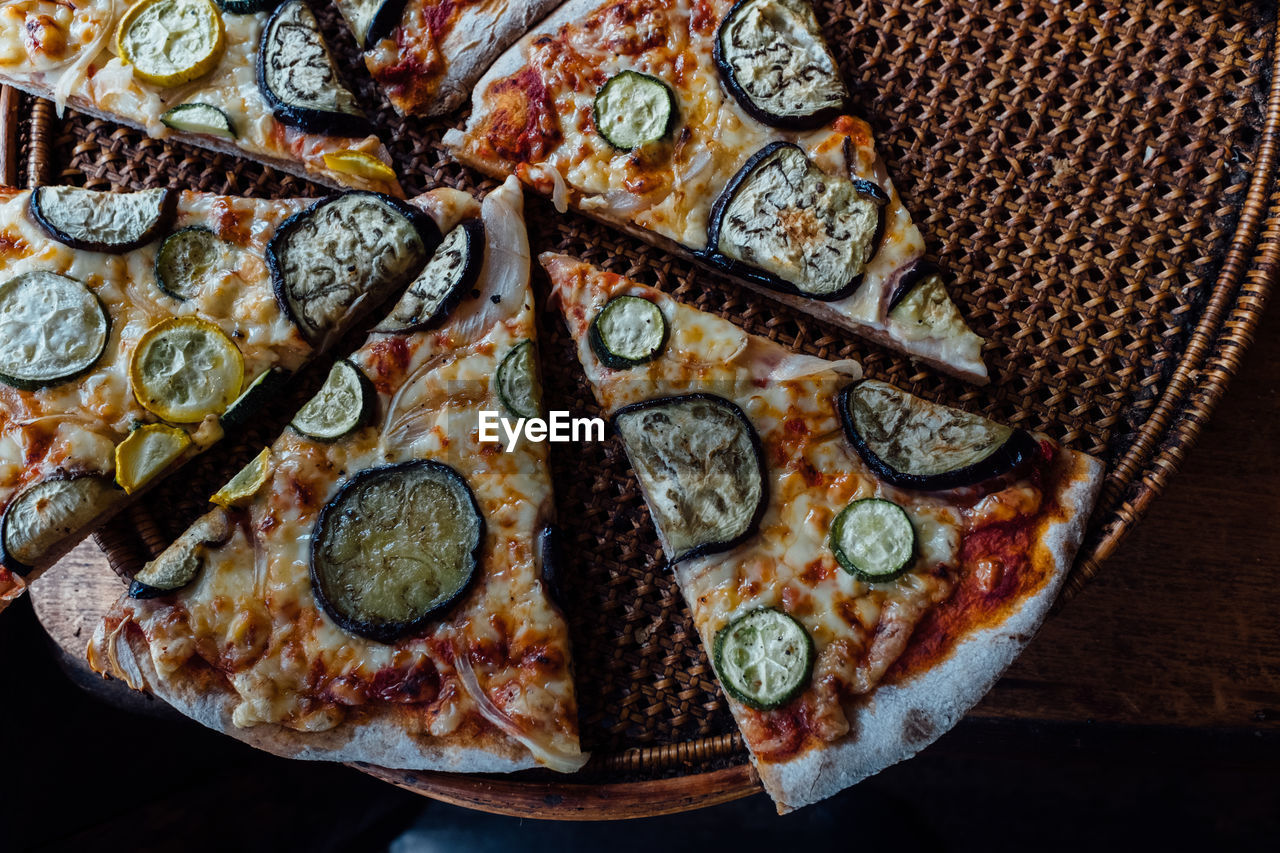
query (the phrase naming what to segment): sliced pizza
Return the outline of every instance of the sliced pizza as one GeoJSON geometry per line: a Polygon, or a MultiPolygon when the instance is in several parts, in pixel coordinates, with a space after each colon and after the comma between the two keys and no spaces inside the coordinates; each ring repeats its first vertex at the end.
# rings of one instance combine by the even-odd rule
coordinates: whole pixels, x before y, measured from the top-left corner
{"type": "Polygon", "coordinates": [[[256,200],[158,189],[116,194],[46,185],[33,191],[0,190],[0,566],[0,605],[110,516],[180,465],[247,421],[285,378],[406,285],[425,264],[441,239],[436,225],[415,206],[374,193],[354,192],[326,199],[256,200]]]}
{"type": "Polygon", "coordinates": [[[211,150],[242,155],[290,173],[337,188],[349,187],[402,195],[390,157],[351,91],[343,85],[313,13],[303,0],[30,0],[17,0],[0,7],[0,81],[84,113],[137,128],[154,137],[176,136],[211,150]]]}
{"type": "Polygon", "coordinates": [[[467,128],[447,134],[444,141],[458,159],[492,175],[515,174],[565,209],[567,205],[669,250],[695,258],[810,314],[974,382],[986,381],[980,338],[967,327],[936,269],[923,262],[924,243],[875,149],[867,122],[844,113],[849,96],[807,0],[570,0],[497,61],[477,86],[467,128]]]}
{"type": "Polygon", "coordinates": [[[154,693],[202,723],[272,752],[295,758],[362,761],[389,767],[493,772],[540,766],[567,772],[581,768],[567,628],[543,578],[554,576],[550,521],[554,512],[546,444],[523,440],[509,452],[477,437],[481,410],[527,418],[540,412],[530,261],[517,180],[486,196],[478,218],[474,200],[460,192],[428,207],[448,236],[399,304],[353,356],[335,366],[323,390],[303,407],[280,438],[212,499],[218,505],[141,572],[89,645],[92,666],[154,693]]]}
{"type": "Polygon", "coordinates": [[[1069,569],[1102,478],[1103,464],[1047,438],[920,399],[883,382],[863,380],[857,362],[833,362],[795,353],[662,293],[563,255],[541,256],[593,390],[620,435],[673,570],[765,787],[783,811],[814,802],[917,752],[952,726],[988,690],[1038,628],[1069,569]]]}
{"type": "Polygon", "coordinates": [[[484,3],[473,0],[335,0],[363,53],[368,70],[399,114],[433,116],[446,113],[461,105],[477,81],[495,58],[555,6],[559,0],[493,0],[484,3]]]}

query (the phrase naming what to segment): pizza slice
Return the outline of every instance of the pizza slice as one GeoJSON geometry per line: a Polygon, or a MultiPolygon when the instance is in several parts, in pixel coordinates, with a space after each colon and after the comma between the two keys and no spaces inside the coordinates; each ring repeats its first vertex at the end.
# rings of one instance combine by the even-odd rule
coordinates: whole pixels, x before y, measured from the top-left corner
{"type": "Polygon", "coordinates": [[[215,151],[245,156],[287,172],[337,188],[350,187],[402,195],[390,158],[353,94],[343,85],[313,13],[302,0],[22,0],[0,7],[0,81],[56,103],[59,113],[66,104],[84,113],[139,129],[156,138],[175,134],[184,141],[215,151]]]}
{"type": "Polygon", "coordinates": [[[213,498],[218,505],[144,569],[96,633],[88,651],[94,668],[151,691],[196,720],[263,749],[294,758],[363,761],[394,768],[506,771],[539,765],[568,773],[581,767],[567,628],[543,578],[555,576],[549,524],[554,514],[546,444],[522,441],[509,452],[478,439],[479,412],[489,409],[527,418],[540,412],[529,254],[515,179],[486,196],[478,219],[474,200],[460,192],[431,209],[447,237],[400,303],[353,356],[336,364],[326,384],[271,447],[213,498]]]}
{"type": "Polygon", "coordinates": [[[375,193],[355,192],[326,199],[256,200],[158,189],[116,194],[46,185],[33,191],[0,191],[0,607],[82,538],[180,465],[248,421],[288,376],[407,284],[427,261],[441,239],[435,224],[416,207],[375,193]]]}
{"type": "Polygon", "coordinates": [[[558,0],[495,0],[489,3],[460,0],[336,0],[337,6],[348,23],[371,74],[400,115],[437,116],[451,111],[462,103],[493,60],[557,4],[558,0]]]}
{"type": "Polygon", "coordinates": [[[541,255],[594,393],[619,433],[671,565],[764,785],[782,812],[812,803],[915,753],[949,729],[989,688],[1035,633],[1069,569],[1102,478],[1103,464],[1046,438],[920,399],[883,382],[864,380],[858,364],[799,355],[662,293],[563,255],[541,255]]]}
{"type": "Polygon", "coordinates": [[[475,88],[473,109],[464,131],[450,131],[443,140],[459,160],[492,175],[513,174],[554,200],[672,251],[695,259],[808,313],[970,381],[986,382],[980,338],[967,327],[936,270],[923,261],[924,242],[884,168],[867,122],[844,113],[849,97],[808,0],[570,0],[497,61],[475,88]]]}

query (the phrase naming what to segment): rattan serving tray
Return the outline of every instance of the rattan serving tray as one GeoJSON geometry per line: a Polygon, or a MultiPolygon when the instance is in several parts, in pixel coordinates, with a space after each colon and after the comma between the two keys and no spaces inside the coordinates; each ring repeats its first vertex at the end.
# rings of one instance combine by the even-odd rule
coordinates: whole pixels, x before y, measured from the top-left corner
{"type": "MultiPolygon", "coordinates": [[[[658,287],[789,346],[821,357],[858,357],[870,376],[888,379],[912,391],[1047,433],[1108,461],[1110,476],[1064,596],[1079,591],[1164,486],[1222,395],[1253,333],[1280,265],[1280,194],[1272,188],[1280,126],[1274,4],[999,0],[817,0],[818,12],[898,188],[925,234],[931,256],[952,273],[952,292],[976,331],[985,336],[993,383],[981,390],[941,376],[574,215],[560,216],[539,199],[526,205],[534,250],[563,250],[658,287]]],[[[569,780],[536,770],[503,779],[363,769],[429,795],[494,811],[539,816],[614,817],[664,813],[730,799],[758,789],[739,738],[658,547],[640,493],[614,440],[552,454],[558,508],[569,539],[565,586],[575,654],[583,746],[596,754],[588,769],[569,780]]],[[[320,195],[320,188],[267,169],[70,113],[59,121],[49,106],[7,91],[0,101],[6,144],[0,151],[6,181],[75,183],[97,188],[177,187],[258,196],[320,195]]],[[[256,436],[214,451],[98,536],[116,570],[129,574],[202,511],[204,499],[279,429],[309,388],[303,387],[256,436]]],[[[450,161],[437,142],[460,118],[431,122],[398,119],[373,88],[334,10],[325,2],[320,15],[354,87],[379,121],[409,193],[445,183],[480,193],[494,184],[450,161]]],[[[545,383],[551,407],[598,414],[559,316],[544,311],[540,333],[545,383]]]]}

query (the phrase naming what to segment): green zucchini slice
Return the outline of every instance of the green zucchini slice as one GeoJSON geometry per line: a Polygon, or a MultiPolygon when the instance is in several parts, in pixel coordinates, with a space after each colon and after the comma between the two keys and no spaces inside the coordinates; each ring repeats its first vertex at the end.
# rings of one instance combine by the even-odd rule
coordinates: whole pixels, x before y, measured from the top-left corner
{"type": "Polygon", "coordinates": [[[535,418],[540,416],[542,391],[538,373],[535,349],[532,341],[527,339],[518,343],[505,355],[496,372],[495,383],[497,394],[504,408],[519,418],[535,418]]]}
{"type": "Polygon", "coordinates": [[[482,269],[485,255],[485,231],[481,220],[477,218],[462,221],[446,235],[422,271],[409,286],[390,314],[376,330],[382,332],[407,332],[434,327],[444,320],[460,300],[474,287],[482,269]]]}
{"type": "Polygon", "coordinates": [[[290,425],[301,434],[320,441],[331,442],[348,435],[367,422],[372,412],[375,393],[367,377],[351,361],[341,360],[334,364],[323,386],[296,414],[290,425]]]}
{"type": "Polygon", "coordinates": [[[0,382],[25,390],[33,390],[73,378],[92,367],[101,356],[108,342],[109,322],[105,309],[94,293],[78,280],[46,271],[28,271],[0,284],[0,382]]]}
{"type": "Polygon", "coordinates": [[[611,146],[618,150],[631,151],[647,143],[659,141],[669,134],[674,123],[677,110],[675,96],[671,88],[662,80],[647,74],[628,70],[613,76],[599,89],[594,102],[594,122],[599,133],[611,146]]]}
{"type": "Polygon", "coordinates": [[[445,611],[463,595],[477,571],[486,524],[466,480],[449,466],[426,459],[366,470],[353,477],[324,508],[313,532],[310,565],[313,590],[320,605],[342,629],[386,644],[415,631],[445,611]]]}
{"type": "Polygon", "coordinates": [[[841,390],[838,406],[847,438],[866,464],[881,479],[895,486],[930,491],[937,491],[974,485],[1001,476],[1034,460],[1040,445],[1027,431],[998,424],[982,417],[921,399],[884,382],[866,380],[841,390]]]}
{"type": "Polygon", "coordinates": [[[734,403],[714,395],[697,394],[646,401],[621,408],[613,417],[671,563],[705,554],[727,550],[752,536],[765,507],[767,489],[758,433],[734,403]]]}
{"type": "Polygon", "coordinates": [[[167,189],[153,189],[127,193],[111,193],[64,186],[41,186],[32,191],[29,204],[32,216],[51,237],[73,248],[115,254],[127,252],[152,242],[168,227],[174,216],[177,194],[167,189]]]}
{"type": "Polygon", "coordinates": [[[45,558],[111,506],[123,493],[116,489],[111,478],[97,475],[71,475],[59,474],[31,485],[18,494],[7,508],[0,523],[0,559],[6,567],[20,574],[27,574],[45,558]]]}
{"type": "Polygon", "coordinates": [[[130,597],[136,599],[148,599],[171,593],[191,583],[199,574],[210,546],[216,546],[228,541],[233,531],[229,517],[223,509],[216,509],[200,518],[162,553],[136,573],[128,591],[130,597]]]}
{"type": "Polygon", "coordinates": [[[225,244],[208,228],[201,226],[191,226],[177,231],[167,237],[157,253],[154,269],[159,287],[167,294],[181,301],[197,296],[205,279],[219,267],[225,244]]]}
{"type": "Polygon", "coordinates": [[[663,352],[669,333],[669,327],[659,307],[649,300],[637,296],[623,295],[610,300],[601,310],[590,326],[588,337],[592,350],[605,366],[614,369],[626,369],[652,360],[663,352]]]}
{"type": "Polygon", "coordinates": [[[713,643],[713,663],[721,683],[729,695],[751,708],[764,711],[776,709],[788,703],[803,691],[810,682],[814,660],[814,646],[811,636],[795,618],[777,609],[761,608],[743,614],[716,633],[713,643]]]}
{"type": "Polygon", "coordinates": [[[853,501],[837,515],[830,529],[829,546],[841,567],[858,579],[868,582],[885,582],[895,579],[905,572],[914,562],[916,551],[916,534],[910,518],[902,507],[890,501],[876,498],[853,501]]]}
{"type": "Polygon", "coordinates": [[[202,103],[186,103],[173,107],[161,116],[162,123],[175,130],[231,139],[237,138],[237,134],[229,116],[217,107],[202,103]]]}
{"type": "Polygon", "coordinates": [[[224,430],[242,429],[250,424],[270,399],[278,396],[283,391],[290,373],[279,367],[273,367],[257,376],[231,404],[220,417],[220,423],[224,430]]]}

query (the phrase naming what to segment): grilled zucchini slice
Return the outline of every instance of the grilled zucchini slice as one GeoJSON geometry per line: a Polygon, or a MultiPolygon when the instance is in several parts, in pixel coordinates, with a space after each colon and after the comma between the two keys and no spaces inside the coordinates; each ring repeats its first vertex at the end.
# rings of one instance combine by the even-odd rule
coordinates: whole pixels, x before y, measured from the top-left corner
{"type": "Polygon", "coordinates": [[[726,88],[749,115],[764,124],[787,129],[813,129],[833,119],[844,109],[848,94],[812,8],[806,0],[739,0],[722,19],[713,48],[714,60],[726,88]]]}
{"type": "Polygon", "coordinates": [[[324,508],[313,532],[310,565],[313,590],[324,611],[345,631],[387,644],[419,629],[442,614],[464,594],[476,573],[485,531],[484,519],[467,483],[459,473],[443,463],[421,460],[366,470],[353,477],[324,508]]]}
{"type": "Polygon", "coordinates": [[[891,581],[905,572],[914,562],[916,551],[916,536],[911,520],[903,508],[890,501],[877,498],[869,498],[851,502],[834,518],[829,535],[829,546],[841,567],[860,580],[873,583],[891,581]]]}
{"type": "Polygon", "coordinates": [[[21,491],[10,504],[0,521],[0,559],[6,567],[20,574],[27,574],[57,545],[82,529],[119,499],[120,493],[108,477],[97,475],[69,475],[61,474],[38,482],[21,491]]]}
{"type": "Polygon", "coordinates": [[[408,332],[434,327],[444,320],[461,299],[475,286],[483,266],[485,253],[485,229],[479,218],[462,221],[446,235],[420,274],[416,277],[385,321],[377,328],[380,332],[408,332]]]}
{"type": "Polygon", "coordinates": [[[501,362],[496,373],[494,382],[498,396],[503,406],[510,412],[520,418],[535,418],[540,416],[542,391],[538,373],[535,349],[532,340],[523,340],[511,348],[501,362]]]}
{"type": "Polygon", "coordinates": [[[674,124],[677,110],[675,96],[671,88],[661,80],[648,74],[628,70],[613,76],[599,90],[594,101],[593,116],[597,131],[614,149],[630,151],[652,142],[656,142],[668,136],[674,124]]]}
{"type": "Polygon", "coordinates": [[[233,341],[214,323],[192,316],[182,316],[160,322],[143,334],[134,349],[129,368],[129,376],[135,397],[142,406],[170,423],[198,423],[207,416],[224,413],[240,394],[243,381],[243,357],[233,341]]]}
{"type": "Polygon", "coordinates": [[[921,399],[884,382],[866,380],[842,389],[837,403],[847,438],[871,470],[882,480],[896,486],[928,491],[936,491],[973,485],[1004,475],[1036,458],[1039,443],[1027,431],[998,424],[982,417],[921,399]]]}
{"type": "Polygon", "coordinates": [[[236,138],[237,134],[229,116],[219,108],[208,104],[194,102],[178,105],[165,112],[161,117],[162,123],[175,130],[230,139],[236,138]]]}
{"type": "Polygon", "coordinates": [[[298,432],[317,441],[331,442],[350,434],[367,422],[373,410],[376,393],[366,376],[350,361],[340,360],[334,364],[323,386],[297,413],[289,425],[298,432]]]}
{"type": "Polygon", "coordinates": [[[156,255],[154,270],[159,287],[167,294],[181,301],[197,296],[206,280],[220,265],[226,244],[215,235],[212,230],[202,226],[191,226],[174,232],[165,239],[156,255]]]}
{"type": "Polygon", "coordinates": [[[250,424],[270,399],[277,397],[286,385],[290,373],[279,367],[274,367],[258,375],[231,404],[219,418],[220,424],[225,431],[241,429],[250,424]]]}
{"type": "Polygon", "coordinates": [[[611,299],[601,310],[589,327],[588,338],[592,350],[605,366],[614,369],[625,369],[645,363],[658,357],[664,349],[669,333],[669,327],[659,307],[649,300],[637,296],[623,295],[611,299]]]}
{"type": "Polygon", "coordinates": [[[763,459],[757,433],[742,411],[732,402],[711,394],[696,394],[645,401],[618,409],[613,422],[619,431],[671,563],[736,546],[754,533],[765,505],[767,492],[763,459]]]}
{"type": "Polygon", "coordinates": [[[878,250],[884,233],[884,209],[889,197],[872,182],[827,174],[811,162],[803,150],[791,142],[771,142],[751,157],[733,178],[711,208],[706,260],[728,271],[775,290],[825,301],[841,300],[853,293],[862,281],[865,269],[878,250]]]}
{"type": "Polygon", "coordinates": [[[436,224],[414,208],[386,196],[369,192],[352,192],[322,200],[282,223],[267,245],[266,259],[273,281],[277,300],[308,341],[318,345],[341,328],[353,312],[376,308],[414,279],[441,241],[436,224]]]}
{"type": "Polygon", "coordinates": [[[73,248],[115,254],[127,252],[152,242],[170,226],[176,211],[176,193],[166,189],[152,189],[129,193],[100,192],[74,187],[42,186],[32,191],[29,204],[32,217],[53,238],[73,248]]]}
{"type": "Polygon", "coordinates": [[[216,509],[200,518],[171,545],[154,560],[147,563],[135,575],[128,591],[129,596],[136,599],[149,599],[172,593],[191,583],[202,569],[209,547],[226,543],[233,531],[230,520],[224,510],[216,509]]]}
{"type": "Polygon", "coordinates": [[[47,271],[28,271],[0,284],[0,382],[25,390],[33,390],[62,382],[82,374],[97,362],[106,348],[109,335],[109,320],[104,307],[95,295],[80,281],[47,271]]]}
{"type": "Polygon", "coordinates": [[[716,633],[713,643],[713,662],[722,686],[736,700],[756,710],[772,710],[787,704],[806,688],[811,679],[815,653],[811,636],[795,618],[777,609],[760,607],[735,619],[716,633]]]}
{"type": "Polygon", "coordinates": [[[274,11],[263,30],[258,55],[258,80],[261,93],[277,120],[307,132],[346,137],[362,137],[373,133],[373,126],[358,105],[354,96],[341,82],[315,16],[303,0],[287,0],[274,11]]]}

